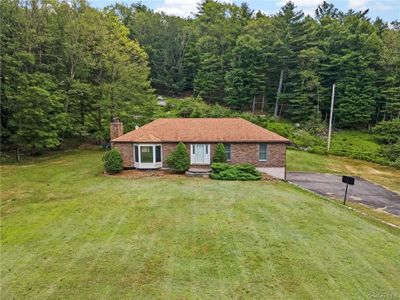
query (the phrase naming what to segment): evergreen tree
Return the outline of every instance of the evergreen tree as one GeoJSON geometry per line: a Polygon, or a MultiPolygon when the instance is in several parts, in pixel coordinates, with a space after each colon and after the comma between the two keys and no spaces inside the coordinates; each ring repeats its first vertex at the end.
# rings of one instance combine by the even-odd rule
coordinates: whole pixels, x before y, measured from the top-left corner
{"type": "MultiPolygon", "coordinates": [[[[142,4],[123,5],[117,4],[101,10],[92,8],[85,0],[73,0],[69,2],[36,0],[26,2],[19,0],[4,0],[0,2],[1,83],[1,140],[3,149],[35,152],[56,147],[67,137],[92,137],[100,141],[108,139],[108,123],[111,116],[121,116],[127,130],[153,119],[157,112],[153,88],[162,93],[177,94],[193,92],[208,101],[223,103],[240,110],[249,110],[254,98],[263,99],[263,112],[297,122],[320,119],[326,121],[329,114],[332,84],[336,82],[335,126],[346,128],[365,127],[381,121],[400,118],[400,85],[399,22],[395,21],[390,26],[380,18],[371,21],[368,17],[368,10],[341,12],[331,3],[324,2],[316,8],[316,18],[306,16],[289,1],[276,15],[254,14],[247,4],[238,5],[211,0],[202,1],[194,18],[182,18],[153,11],[142,4]]],[[[208,114],[195,108],[181,115],[204,116],[208,114]]]]}
{"type": "Polygon", "coordinates": [[[347,34],[344,38],[347,42],[345,47],[342,48],[342,55],[340,59],[340,67],[341,75],[337,82],[338,98],[337,121],[339,126],[344,127],[348,127],[365,126],[371,123],[373,115],[375,111],[375,99],[377,96],[377,90],[375,85],[377,74],[375,70],[379,59],[380,42],[374,28],[362,14],[349,13],[345,17],[344,22],[347,29],[347,34]]]}
{"type": "Polygon", "coordinates": [[[175,172],[182,173],[186,171],[189,168],[190,164],[190,160],[185,146],[181,141],[177,146],[175,150],[173,150],[167,158],[167,163],[170,168],[175,172]]]}
{"type": "Polygon", "coordinates": [[[209,36],[201,37],[197,44],[197,51],[199,54],[199,61],[200,61],[197,73],[194,82],[194,90],[195,94],[202,97],[203,99],[211,101],[217,101],[223,97],[224,81],[224,76],[223,59],[219,53],[219,46],[216,38],[209,36]]]}
{"type": "Polygon", "coordinates": [[[225,149],[224,145],[222,143],[218,143],[213,157],[213,163],[225,163],[227,160],[226,156],[225,149]]]}
{"type": "Polygon", "coordinates": [[[254,97],[261,95],[265,87],[264,66],[264,59],[261,45],[258,40],[249,35],[243,35],[238,38],[236,46],[233,50],[232,59],[230,68],[225,77],[226,86],[225,89],[225,102],[230,106],[237,109],[244,108],[250,104],[254,97]]]}
{"type": "Polygon", "coordinates": [[[117,149],[110,149],[112,150],[106,152],[103,158],[104,164],[104,168],[107,173],[112,174],[118,173],[123,170],[123,162],[122,157],[120,153],[117,149]]]}
{"type": "Polygon", "coordinates": [[[400,27],[395,27],[396,23],[393,23],[393,29],[385,29],[382,34],[382,50],[381,54],[379,78],[384,78],[380,85],[381,97],[377,99],[382,101],[376,105],[381,108],[380,110],[381,116],[383,120],[396,118],[400,118],[400,53],[398,50],[400,43],[400,27]]]}
{"type": "Polygon", "coordinates": [[[300,69],[299,73],[301,81],[297,83],[294,93],[294,97],[289,100],[290,105],[289,110],[291,119],[297,122],[305,121],[314,116],[320,116],[320,96],[321,80],[318,71],[319,64],[324,55],[322,51],[316,47],[312,47],[307,49],[300,51],[299,57],[300,65],[300,69]]]}

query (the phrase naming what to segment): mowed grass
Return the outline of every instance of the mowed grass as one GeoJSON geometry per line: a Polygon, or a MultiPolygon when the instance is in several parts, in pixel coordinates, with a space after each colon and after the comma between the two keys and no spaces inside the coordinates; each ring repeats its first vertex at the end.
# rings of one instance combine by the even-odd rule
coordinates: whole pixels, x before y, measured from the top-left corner
{"type": "Polygon", "coordinates": [[[372,182],[377,183],[399,194],[400,194],[400,170],[394,168],[381,165],[360,160],[351,159],[346,157],[328,156],[319,155],[303,151],[289,150],[287,152],[287,170],[290,171],[316,172],[327,173],[336,173],[346,175],[352,175],[361,177],[372,182]]]}
{"type": "Polygon", "coordinates": [[[279,299],[298,298],[332,299],[400,297],[400,231],[375,222],[346,208],[283,182],[225,182],[199,178],[160,178],[124,179],[102,175],[101,152],[83,151],[56,155],[24,164],[2,166],[1,298],[6,299],[119,299],[144,298],[180,299],[269,298],[279,299]]]}

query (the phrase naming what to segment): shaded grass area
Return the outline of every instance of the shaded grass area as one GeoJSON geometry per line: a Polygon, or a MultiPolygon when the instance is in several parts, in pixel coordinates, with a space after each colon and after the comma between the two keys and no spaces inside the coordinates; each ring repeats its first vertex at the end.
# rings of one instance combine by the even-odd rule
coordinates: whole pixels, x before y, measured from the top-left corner
{"type": "Polygon", "coordinates": [[[376,297],[380,295],[400,295],[398,276],[400,272],[400,235],[398,230],[374,223],[345,208],[282,182],[234,182],[214,181],[201,178],[156,178],[126,179],[102,176],[100,152],[80,151],[24,164],[2,166],[2,245],[1,276],[2,298],[36,298],[40,299],[153,298],[180,299],[203,298],[321,298],[332,299],[376,297]]]}

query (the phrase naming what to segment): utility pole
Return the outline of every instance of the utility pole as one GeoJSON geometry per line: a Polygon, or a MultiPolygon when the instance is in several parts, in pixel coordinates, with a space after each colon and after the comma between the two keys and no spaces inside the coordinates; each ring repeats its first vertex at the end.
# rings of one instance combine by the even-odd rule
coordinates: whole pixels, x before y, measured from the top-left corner
{"type": "Polygon", "coordinates": [[[265,91],[263,94],[262,101],[261,111],[263,114],[264,110],[264,106],[265,96],[265,91]]]}
{"type": "Polygon", "coordinates": [[[332,131],[332,127],[333,109],[334,105],[335,91],[335,84],[333,84],[332,89],[331,103],[330,114],[329,124],[328,135],[328,139],[327,150],[329,153],[330,148],[331,136],[332,131]]]}
{"type": "Polygon", "coordinates": [[[280,73],[280,78],[278,88],[276,99],[275,107],[274,112],[274,117],[277,118],[278,118],[278,113],[279,101],[279,97],[281,92],[283,81],[283,68],[280,73]]]}

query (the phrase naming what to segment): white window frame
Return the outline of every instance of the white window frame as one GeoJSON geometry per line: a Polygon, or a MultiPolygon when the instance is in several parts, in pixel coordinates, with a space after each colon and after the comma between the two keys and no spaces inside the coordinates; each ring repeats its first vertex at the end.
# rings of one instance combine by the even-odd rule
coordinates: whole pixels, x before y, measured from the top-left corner
{"type": "Polygon", "coordinates": [[[211,163],[211,148],[210,144],[197,143],[195,144],[191,144],[190,147],[190,161],[191,165],[210,165],[211,163]],[[208,153],[207,154],[207,158],[208,163],[200,163],[194,162],[194,154],[193,152],[195,147],[194,146],[196,145],[205,145],[208,153]]]}
{"type": "Polygon", "coordinates": [[[136,146],[138,149],[138,162],[135,161],[135,153],[134,153],[133,152],[134,167],[140,169],[155,169],[160,168],[162,167],[163,157],[162,144],[134,144],[133,151],[134,152],[135,152],[135,148],[136,146]],[[153,155],[153,162],[147,162],[145,163],[141,162],[141,147],[152,147],[153,155]],[[161,160],[160,162],[156,162],[156,146],[160,146],[161,156],[161,160]]]}
{"type": "Polygon", "coordinates": [[[268,161],[268,145],[267,143],[259,143],[258,146],[258,160],[261,161],[268,161]],[[261,144],[266,145],[266,149],[265,151],[266,155],[266,159],[262,159],[260,158],[261,154],[260,156],[261,152],[261,145],[263,145],[261,144]]]}

